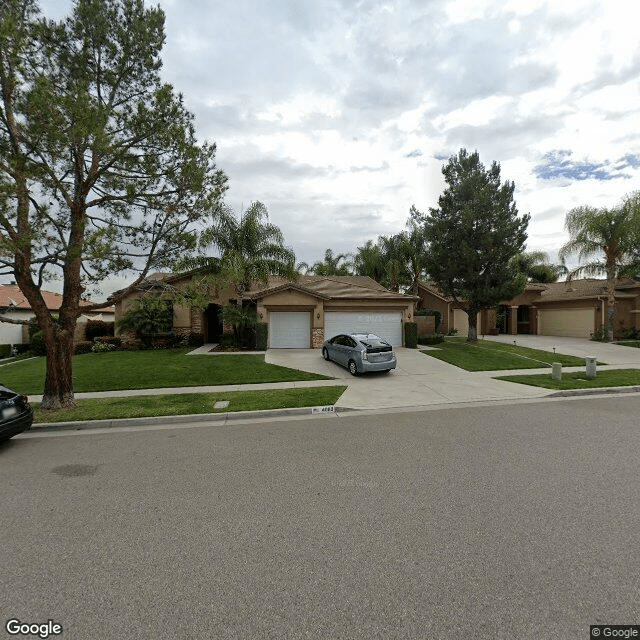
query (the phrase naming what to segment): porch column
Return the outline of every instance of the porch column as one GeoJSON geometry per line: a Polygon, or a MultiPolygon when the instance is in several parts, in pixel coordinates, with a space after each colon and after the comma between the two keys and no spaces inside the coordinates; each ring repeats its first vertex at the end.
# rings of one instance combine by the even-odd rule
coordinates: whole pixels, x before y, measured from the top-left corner
{"type": "Polygon", "coordinates": [[[518,305],[510,307],[511,311],[509,321],[509,330],[511,335],[517,335],[517,317],[518,305]]]}

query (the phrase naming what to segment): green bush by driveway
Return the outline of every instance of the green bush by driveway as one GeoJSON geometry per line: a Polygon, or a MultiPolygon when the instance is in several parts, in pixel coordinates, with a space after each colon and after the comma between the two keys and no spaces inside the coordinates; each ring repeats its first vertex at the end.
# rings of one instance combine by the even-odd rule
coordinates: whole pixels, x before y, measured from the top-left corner
{"type": "MultiPolygon", "coordinates": [[[[324,376],[265,363],[263,355],[186,355],[191,348],[169,350],[127,351],[104,353],[87,353],[73,358],[74,391],[79,392],[92,392],[114,390],[240,384],[330,379],[324,376]]],[[[23,393],[30,394],[39,394],[43,391],[45,375],[45,358],[37,358],[8,365],[0,369],[0,380],[23,393]]]]}
{"type": "Polygon", "coordinates": [[[465,338],[450,338],[435,348],[423,351],[427,355],[449,363],[469,371],[484,371],[518,369],[539,368],[549,366],[554,362],[558,362],[565,366],[580,366],[585,364],[584,358],[555,353],[492,341],[480,340],[475,343],[468,343],[465,338]]]}

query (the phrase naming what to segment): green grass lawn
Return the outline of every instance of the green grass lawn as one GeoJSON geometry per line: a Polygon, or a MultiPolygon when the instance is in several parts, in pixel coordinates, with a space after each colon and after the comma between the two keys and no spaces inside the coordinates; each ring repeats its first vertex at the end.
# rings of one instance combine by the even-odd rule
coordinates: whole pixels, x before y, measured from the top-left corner
{"type": "Polygon", "coordinates": [[[563,373],[562,380],[558,381],[552,379],[550,374],[501,376],[497,379],[535,386],[558,390],[579,389],[584,389],[640,385],[640,369],[622,369],[620,370],[613,370],[599,371],[594,380],[585,380],[585,372],[563,373]]]}
{"type": "Polygon", "coordinates": [[[634,341],[619,341],[615,343],[621,346],[640,348],[640,343],[639,339],[634,341]]]}
{"type": "Polygon", "coordinates": [[[427,355],[449,363],[469,371],[483,371],[517,369],[540,368],[550,365],[554,362],[559,362],[564,366],[580,366],[585,364],[584,358],[576,357],[492,341],[480,340],[473,344],[466,342],[466,338],[453,338],[434,346],[433,350],[422,351],[427,355]]]}
{"type": "MultiPolygon", "coordinates": [[[[158,388],[257,383],[330,379],[324,376],[265,363],[263,355],[184,355],[192,349],[185,348],[172,350],[124,351],[105,353],[91,353],[75,356],[73,360],[73,372],[74,388],[75,392],[85,392],[132,389],[158,388]]],[[[25,394],[42,394],[45,376],[45,357],[40,357],[15,363],[0,368],[0,381],[25,394]]]]}
{"type": "Polygon", "coordinates": [[[58,411],[54,413],[41,411],[38,404],[34,404],[35,412],[34,423],[61,422],[158,416],[187,415],[207,413],[218,413],[301,407],[334,405],[347,387],[342,386],[274,390],[223,392],[214,394],[206,393],[173,394],[157,396],[140,396],[121,398],[93,399],[78,400],[76,409],[58,411]],[[223,400],[229,401],[229,407],[218,409],[214,408],[215,403],[223,400]]]}

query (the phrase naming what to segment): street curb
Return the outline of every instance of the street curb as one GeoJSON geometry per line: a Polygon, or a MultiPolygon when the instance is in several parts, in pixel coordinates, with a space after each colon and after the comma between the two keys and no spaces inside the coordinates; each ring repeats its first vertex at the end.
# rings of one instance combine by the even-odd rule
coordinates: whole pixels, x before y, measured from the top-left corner
{"type": "Polygon", "coordinates": [[[621,387],[600,387],[589,389],[580,389],[557,391],[544,397],[562,397],[586,395],[607,394],[636,393],[640,392],[640,386],[623,386],[621,387]]]}
{"type": "Polygon", "coordinates": [[[129,427],[165,424],[169,421],[177,425],[193,423],[224,422],[252,418],[259,419],[303,415],[341,413],[356,411],[358,409],[338,408],[332,405],[323,406],[236,412],[225,412],[210,414],[171,415],[135,418],[111,419],[103,420],[34,424],[29,431],[33,433],[40,431],[45,432],[68,430],[79,430],[118,427],[129,427]]]}

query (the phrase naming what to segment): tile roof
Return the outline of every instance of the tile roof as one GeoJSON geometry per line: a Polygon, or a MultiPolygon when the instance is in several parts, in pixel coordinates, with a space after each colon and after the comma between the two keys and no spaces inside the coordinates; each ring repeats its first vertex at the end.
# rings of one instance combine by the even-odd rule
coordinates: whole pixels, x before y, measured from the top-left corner
{"type": "MultiPolygon", "coordinates": [[[[575,279],[570,282],[543,283],[528,283],[524,291],[540,291],[540,297],[534,300],[534,304],[549,302],[565,301],[594,298],[598,296],[606,295],[606,281],[602,279],[587,278],[583,279],[575,279]]],[[[635,298],[640,292],[640,282],[635,281],[628,278],[624,278],[619,280],[616,286],[616,298],[635,298]],[[635,288],[639,290],[635,293],[624,293],[635,288]]],[[[453,298],[444,296],[436,285],[432,283],[421,282],[419,285],[421,289],[429,292],[448,302],[453,302],[453,298]]]]}
{"type": "Polygon", "coordinates": [[[250,292],[251,297],[260,298],[277,290],[290,287],[308,292],[313,295],[329,299],[406,299],[412,297],[402,294],[390,292],[374,280],[366,276],[325,276],[301,275],[295,283],[282,278],[271,278],[267,286],[263,287],[259,286],[250,292]]]}
{"type": "MultiPolygon", "coordinates": [[[[11,306],[16,309],[27,310],[31,309],[29,302],[17,285],[0,284],[0,308],[5,308],[11,306]]],[[[40,290],[48,309],[53,310],[58,310],[62,303],[62,295],[44,290],[40,290]]],[[[101,311],[114,312],[114,307],[104,307],[95,311],[101,311]]],[[[93,304],[91,301],[81,301],[79,306],[87,306],[93,304]]]]}
{"type": "MultiPolygon", "coordinates": [[[[548,283],[545,290],[541,292],[540,299],[536,303],[576,300],[583,299],[591,299],[601,296],[606,295],[606,281],[602,279],[587,278],[583,279],[576,279],[569,282],[548,283]]],[[[632,298],[638,294],[627,293],[623,293],[618,289],[616,292],[616,298],[632,298]]],[[[618,282],[616,286],[634,284],[626,279],[618,282]]]]}

